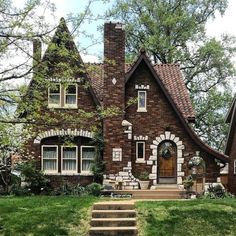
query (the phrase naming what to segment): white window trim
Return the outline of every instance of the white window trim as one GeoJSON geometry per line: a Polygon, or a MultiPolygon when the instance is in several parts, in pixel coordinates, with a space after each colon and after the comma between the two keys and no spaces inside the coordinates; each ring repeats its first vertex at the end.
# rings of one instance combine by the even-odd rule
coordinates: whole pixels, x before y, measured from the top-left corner
{"type": "Polygon", "coordinates": [[[59,85],[59,99],[60,103],[58,104],[53,104],[49,102],[50,92],[50,86],[48,89],[48,107],[51,108],[61,108],[62,104],[61,103],[61,84],[59,83],[55,83],[55,85],[59,85]]]}
{"type": "Polygon", "coordinates": [[[80,170],[81,175],[92,175],[93,174],[92,171],[83,171],[82,169],[82,165],[83,157],[82,159],[83,153],[83,148],[94,148],[95,153],[96,151],[96,147],[95,146],[91,146],[81,145],[80,149],[80,153],[81,159],[80,157],[81,161],[80,159],[81,172],[80,170]]]}
{"type": "Polygon", "coordinates": [[[145,163],[145,142],[141,141],[142,142],[136,142],[136,163],[145,163]],[[143,145],[143,158],[138,158],[138,144],[139,144],[142,143],[143,145]]]}
{"type": "MultiPolygon", "coordinates": [[[[77,174],[78,172],[78,146],[74,145],[76,146],[66,146],[62,145],[61,148],[61,173],[64,174],[77,174]],[[72,171],[68,170],[63,170],[63,158],[64,154],[63,149],[67,147],[71,147],[76,148],[76,160],[75,158],[76,162],[76,170],[70,170],[72,171]]],[[[73,160],[75,159],[71,159],[69,160],[73,160]]],[[[67,158],[66,160],[68,160],[67,158]]]]}
{"type": "Polygon", "coordinates": [[[41,170],[46,174],[54,174],[58,173],[58,146],[56,145],[42,145],[41,148],[41,170]],[[57,156],[56,161],[56,170],[44,170],[43,167],[44,158],[43,155],[43,148],[46,147],[56,147],[56,158],[57,156]]]}
{"type": "Polygon", "coordinates": [[[64,89],[64,108],[77,108],[78,106],[78,88],[77,84],[68,84],[68,86],[71,85],[75,85],[76,89],[76,95],[75,93],[76,97],[76,104],[66,104],[66,94],[67,96],[66,91],[66,87],[62,88],[64,89]]]}
{"type": "Polygon", "coordinates": [[[147,112],[147,91],[141,90],[138,91],[138,107],[137,112],[147,112]],[[139,107],[139,98],[140,94],[139,96],[140,93],[144,93],[145,95],[145,107],[139,107]]]}
{"type": "Polygon", "coordinates": [[[236,174],[236,160],[234,160],[234,174],[236,174]]]}

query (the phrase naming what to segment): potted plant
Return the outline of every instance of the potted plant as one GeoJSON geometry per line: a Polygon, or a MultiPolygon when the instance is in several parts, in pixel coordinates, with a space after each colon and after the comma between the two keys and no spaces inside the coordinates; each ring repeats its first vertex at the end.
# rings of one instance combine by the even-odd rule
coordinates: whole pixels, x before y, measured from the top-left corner
{"type": "Polygon", "coordinates": [[[148,189],[149,185],[149,173],[147,172],[141,172],[138,178],[139,180],[140,188],[143,190],[148,189]]]}

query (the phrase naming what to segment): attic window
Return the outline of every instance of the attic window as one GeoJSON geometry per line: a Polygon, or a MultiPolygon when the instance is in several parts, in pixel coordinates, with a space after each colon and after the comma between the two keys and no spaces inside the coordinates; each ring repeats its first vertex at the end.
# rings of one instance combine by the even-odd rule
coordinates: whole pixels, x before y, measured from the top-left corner
{"type": "Polygon", "coordinates": [[[65,107],[76,107],[77,105],[77,86],[75,85],[68,85],[65,89],[65,99],[64,101],[65,107]]]}
{"type": "Polygon", "coordinates": [[[60,84],[55,84],[50,88],[48,90],[48,103],[49,107],[60,107],[61,105],[61,95],[60,90],[61,92],[60,84]]]}
{"type": "Polygon", "coordinates": [[[147,112],[146,106],[147,102],[146,100],[147,96],[147,92],[145,91],[138,91],[138,107],[137,112],[147,112]]]}

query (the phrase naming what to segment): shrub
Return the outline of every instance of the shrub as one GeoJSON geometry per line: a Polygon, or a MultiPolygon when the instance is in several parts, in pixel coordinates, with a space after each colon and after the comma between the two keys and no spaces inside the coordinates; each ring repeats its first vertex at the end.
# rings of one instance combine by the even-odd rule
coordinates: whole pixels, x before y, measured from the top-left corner
{"type": "Polygon", "coordinates": [[[232,194],[228,192],[219,184],[214,186],[212,185],[210,185],[208,189],[208,192],[202,197],[206,199],[210,199],[227,198],[232,198],[236,197],[232,194]]]}
{"type": "Polygon", "coordinates": [[[36,165],[34,161],[29,161],[24,163],[19,166],[18,167],[21,172],[22,177],[23,177],[25,182],[27,182],[27,185],[30,190],[33,194],[39,194],[42,192],[46,192],[50,191],[50,188],[49,181],[44,175],[41,171],[36,168],[36,165]]]}
{"type": "Polygon", "coordinates": [[[101,194],[101,190],[103,189],[102,185],[101,185],[97,183],[93,183],[91,184],[87,186],[86,185],[86,190],[88,194],[95,196],[100,196],[101,194]]]}
{"type": "Polygon", "coordinates": [[[80,185],[74,186],[72,186],[67,183],[64,184],[58,188],[54,189],[51,193],[51,195],[73,195],[78,196],[85,195],[87,193],[84,187],[80,185]]]}

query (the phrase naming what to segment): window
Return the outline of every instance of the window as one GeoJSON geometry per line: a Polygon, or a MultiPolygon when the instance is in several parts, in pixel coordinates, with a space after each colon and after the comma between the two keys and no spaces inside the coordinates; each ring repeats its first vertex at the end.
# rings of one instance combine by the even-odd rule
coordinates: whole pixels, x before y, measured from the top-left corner
{"type": "Polygon", "coordinates": [[[48,90],[48,107],[51,108],[77,108],[77,101],[78,93],[77,84],[71,84],[64,86],[63,86],[60,84],[53,84],[48,90]]]}
{"type": "Polygon", "coordinates": [[[91,146],[81,146],[81,173],[91,173],[93,162],[94,164],[95,155],[96,155],[95,151],[95,147],[91,146]]]}
{"type": "Polygon", "coordinates": [[[136,162],[143,162],[145,159],[145,142],[136,142],[136,162]]]}
{"type": "Polygon", "coordinates": [[[77,153],[77,147],[71,147],[63,146],[62,149],[62,172],[73,172],[77,173],[77,159],[78,154],[77,153]]]}
{"type": "Polygon", "coordinates": [[[60,107],[61,105],[61,101],[60,84],[55,84],[50,88],[48,90],[48,103],[49,107],[60,107]]]}
{"type": "Polygon", "coordinates": [[[138,110],[136,111],[140,112],[144,112],[148,111],[146,109],[146,91],[138,91],[138,110]]]}
{"type": "Polygon", "coordinates": [[[236,160],[234,160],[234,174],[236,174],[236,160]]]}
{"type": "Polygon", "coordinates": [[[65,89],[65,94],[64,103],[65,107],[77,107],[77,86],[75,85],[68,85],[65,89]]]}
{"type": "Polygon", "coordinates": [[[112,157],[112,161],[122,161],[122,149],[120,148],[113,148],[112,157]]]}
{"type": "Polygon", "coordinates": [[[42,146],[42,168],[45,173],[54,173],[58,172],[58,147],[55,145],[46,145],[42,146]]]}

